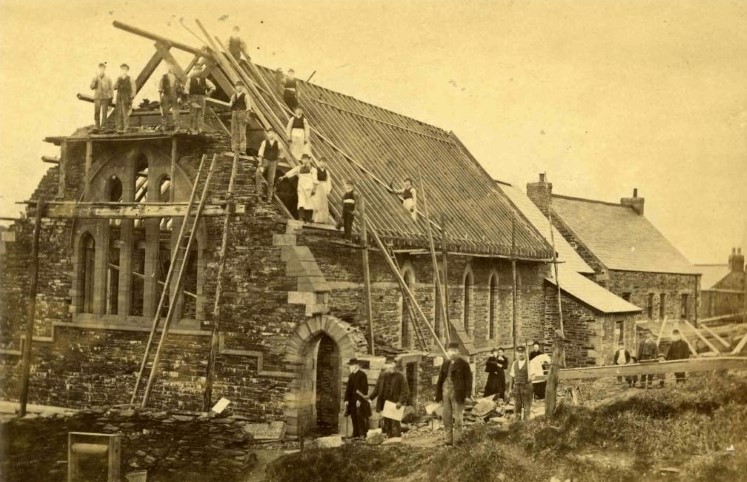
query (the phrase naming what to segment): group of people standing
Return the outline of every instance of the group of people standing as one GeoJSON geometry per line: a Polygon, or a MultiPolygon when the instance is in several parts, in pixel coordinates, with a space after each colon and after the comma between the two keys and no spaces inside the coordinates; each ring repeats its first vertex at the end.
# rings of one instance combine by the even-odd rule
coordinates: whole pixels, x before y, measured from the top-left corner
{"type": "MultiPolygon", "coordinates": [[[[614,365],[625,365],[635,363],[651,363],[656,361],[689,359],[690,355],[690,348],[678,329],[674,329],[672,335],[672,341],[666,353],[662,352],[652,333],[648,332],[640,343],[636,354],[632,355],[626,348],[622,341],[618,344],[618,348],[613,355],[612,359],[614,365]]],[[[637,385],[641,388],[654,388],[655,374],[644,374],[640,376],[617,376],[618,383],[631,388],[637,385]]],[[[674,377],[677,384],[685,382],[686,376],[685,372],[677,372],[674,377]]],[[[665,386],[665,374],[659,374],[659,386],[665,386]]]]}

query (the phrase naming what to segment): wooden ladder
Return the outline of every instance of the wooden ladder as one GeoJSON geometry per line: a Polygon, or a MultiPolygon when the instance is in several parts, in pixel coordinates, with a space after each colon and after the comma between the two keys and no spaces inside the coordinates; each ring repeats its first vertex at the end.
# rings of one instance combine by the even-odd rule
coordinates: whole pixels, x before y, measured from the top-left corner
{"type": "MultiPolygon", "coordinates": [[[[403,301],[407,309],[409,318],[414,329],[415,334],[422,348],[426,351],[428,350],[427,338],[425,336],[420,325],[412,303],[408,298],[407,294],[400,283],[400,288],[402,293],[403,301]]],[[[402,271],[397,260],[393,245],[390,243],[386,245],[387,250],[384,254],[391,260],[400,276],[402,276],[402,271]]],[[[404,281],[404,277],[402,277],[403,283],[404,281]]]]}
{"type": "Polygon", "coordinates": [[[149,337],[131,398],[130,405],[134,405],[148,361],[155,336],[159,326],[161,310],[165,305],[172,279],[175,273],[177,275],[173,292],[178,295],[171,296],[168,303],[168,311],[164,321],[162,330],[143,397],[141,406],[146,407],[158,369],[158,365],[170,325],[174,317],[179,298],[178,294],[181,290],[188,264],[190,252],[206,201],[210,183],[214,170],[217,155],[213,155],[207,174],[199,201],[195,209],[195,200],[207,155],[203,155],[200,164],[193,186],[186,212],[179,233],[177,242],[172,251],[171,261],[159,302],[156,308],[149,337]]]}

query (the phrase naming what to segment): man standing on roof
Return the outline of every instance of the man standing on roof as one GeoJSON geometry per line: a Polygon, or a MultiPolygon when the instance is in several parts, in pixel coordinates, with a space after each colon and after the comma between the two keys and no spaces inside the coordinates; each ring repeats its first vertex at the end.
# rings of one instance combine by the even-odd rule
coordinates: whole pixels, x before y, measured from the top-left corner
{"type": "Polygon", "coordinates": [[[290,118],[286,127],[286,131],[287,139],[290,143],[290,148],[292,156],[296,159],[300,159],[305,155],[310,155],[310,148],[309,144],[310,134],[310,127],[301,107],[296,107],[294,115],[290,118]]]}
{"type": "Polygon", "coordinates": [[[244,41],[240,38],[240,30],[239,26],[234,26],[232,33],[228,40],[228,49],[231,55],[235,58],[237,62],[241,59],[242,52],[246,49],[246,45],[244,41]]]}
{"type": "Polygon", "coordinates": [[[436,402],[443,402],[443,421],[445,432],[445,445],[457,445],[460,441],[463,423],[463,415],[465,400],[471,399],[472,389],[472,375],[469,363],[459,356],[459,342],[449,342],[447,349],[447,358],[442,364],[436,387],[436,402]]]}
{"type": "Polygon", "coordinates": [[[179,98],[183,92],[182,83],[176,75],[175,70],[173,66],[169,66],[168,72],[160,79],[159,84],[161,115],[162,128],[165,130],[172,128],[178,129],[180,112],[179,103],[179,98]],[[172,110],[173,121],[173,125],[169,127],[167,119],[169,110],[172,110]]]}
{"type": "Polygon", "coordinates": [[[283,97],[284,101],[291,111],[295,111],[299,104],[298,99],[298,90],[297,81],[295,77],[295,73],[293,69],[289,69],[287,73],[286,78],[284,84],[283,93],[283,97]]]}
{"type": "Polygon", "coordinates": [[[94,116],[96,129],[101,128],[102,120],[105,124],[113,94],[113,87],[112,80],[106,74],[106,63],[99,63],[98,68],[98,73],[92,81],[90,87],[94,92],[94,103],[95,111],[94,116]]]}
{"type": "Polygon", "coordinates": [[[129,75],[129,66],[126,64],[121,64],[121,73],[113,87],[117,92],[115,111],[116,124],[118,133],[125,133],[129,127],[129,118],[132,108],[132,102],[137,90],[135,82],[129,75]]]}
{"type": "Polygon", "coordinates": [[[403,199],[402,204],[409,212],[413,220],[417,220],[417,194],[416,189],[413,187],[411,178],[406,178],[404,181],[404,189],[395,189],[390,181],[389,188],[395,193],[403,195],[403,199]]]}
{"type": "Polygon", "coordinates": [[[348,180],[345,183],[345,191],[342,197],[342,219],[338,221],[337,229],[344,228],[344,237],[347,241],[352,242],[352,228],[354,220],[356,204],[356,195],[352,181],[348,180]]]}
{"type": "Polygon", "coordinates": [[[313,197],[316,192],[318,182],[316,168],[311,165],[311,160],[309,156],[304,154],[302,158],[302,164],[292,169],[283,175],[280,179],[285,179],[297,176],[298,178],[297,192],[298,200],[298,212],[299,220],[309,223],[313,222],[313,216],[314,204],[313,197]]]}
{"type": "Polygon", "coordinates": [[[267,202],[271,202],[274,195],[274,188],[275,178],[280,150],[277,133],[271,127],[266,131],[267,139],[263,140],[258,151],[259,165],[256,171],[255,184],[257,195],[261,196],[263,192],[262,183],[262,177],[267,185],[267,202]]]}
{"type": "Polygon", "coordinates": [[[238,80],[235,85],[235,92],[230,99],[231,119],[231,135],[232,149],[234,153],[245,153],[247,145],[246,134],[246,128],[248,113],[251,109],[251,103],[247,95],[244,81],[238,80]]]}
{"type": "Polygon", "coordinates": [[[317,175],[318,184],[314,198],[314,210],[313,223],[326,224],[329,222],[329,214],[328,197],[331,191],[332,185],[331,175],[327,167],[326,157],[321,157],[318,162],[317,175]]]}
{"type": "Polygon", "coordinates": [[[209,97],[215,89],[215,85],[202,74],[203,70],[203,64],[197,63],[194,67],[194,72],[190,75],[186,85],[186,92],[188,95],[188,100],[190,107],[190,131],[194,131],[198,133],[202,132],[204,125],[204,120],[206,104],[206,97],[209,97]]]}

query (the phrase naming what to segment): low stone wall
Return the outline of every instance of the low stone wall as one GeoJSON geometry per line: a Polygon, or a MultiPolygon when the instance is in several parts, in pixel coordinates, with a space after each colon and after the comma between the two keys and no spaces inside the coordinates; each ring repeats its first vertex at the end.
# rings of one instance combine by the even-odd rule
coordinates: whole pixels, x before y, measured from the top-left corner
{"type": "Polygon", "coordinates": [[[256,457],[252,451],[254,440],[249,432],[250,426],[245,418],[233,416],[225,417],[183,412],[165,412],[124,408],[99,408],[78,412],[73,415],[58,413],[39,416],[32,414],[0,423],[0,479],[7,482],[64,481],[67,475],[68,432],[121,433],[121,477],[131,472],[148,470],[148,481],[226,481],[241,480],[256,463],[256,457]]]}

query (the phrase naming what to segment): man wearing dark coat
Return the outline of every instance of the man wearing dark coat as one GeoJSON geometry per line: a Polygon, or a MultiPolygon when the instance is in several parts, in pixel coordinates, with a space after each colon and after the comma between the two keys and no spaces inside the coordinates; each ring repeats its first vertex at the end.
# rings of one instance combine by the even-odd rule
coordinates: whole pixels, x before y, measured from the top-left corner
{"type": "Polygon", "coordinates": [[[436,387],[436,402],[443,402],[443,421],[445,432],[445,445],[454,445],[460,442],[463,423],[464,400],[470,399],[472,392],[472,374],[469,364],[459,356],[459,344],[455,342],[450,342],[447,348],[447,358],[442,364],[436,387]]]}
{"type": "Polygon", "coordinates": [[[484,396],[496,395],[495,400],[499,398],[505,400],[505,371],[508,367],[508,360],[504,355],[503,349],[493,349],[490,356],[486,361],[486,365],[485,370],[488,374],[486,385],[484,391],[484,396]]]}
{"type": "Polygon", "coordinates": [[[368,382],[366,374],[360,368],[360,364],[358,360],[353,357],[348,364],[350,371],[346,387],[345,396],[345,416],[350,416],[352,421],[353,429],[353,438],[366,438],[368,427],[368,419],[371,414],[370,404],[365,397],[368,391],[368,382]]]}
{"type": "MultiPolygon", "coordinates": [[[[637,359],[640,362],[652,361],[658,359],[658,344],[654,339],[652,334],[649,332],[639,346],[637,359]]],[[[652,388],[653,384],[654,375],[650,374],[645,374],[641,376],[641,388],[652,388]]]]}
{"type": "MultiPolygon", "coordinates": [[[[681,334],[676,328],[673,332],[673,341],[670,346],[667,355],[667,360],[675,360],[688,359],[690,356],[690,350],[686,341],[682,339],[681,334]]],[[[683,372],[676,372],[675,375],[676,383],[684,383],[686,374],[683,372]]]]}
{"type": "MultiPolygon", "coordinates": [[[[618,349],[613,355],[613,363],[616,365],[626,365],[630,363],[632,358],[629,352],[625,347],[623,342],[618,343],[618,349]]],[[[623,384],[623,377],[625,381],[629,388],[633,386],[635,382],[633,377],[627,376],[628,377],[617,376],[618,383],[623,384]]]]}
{"type": "MultiPolygon", "coordinates": [[[[385,402],[388,401],[395,403],[398,409],[407,403],[409,395],[409,388],[405,377],[396,368],[396,360],[392,357],[386,357],[385,370],[380,375],[374,390],[368,398],[372,399],[376,398],[376,411],[379,412],[383,411],[385,402]]],[[[383,433],[389,437],[401,437],[401,423],[400,421],[387,418],[383,418],[383,433]]]]}

